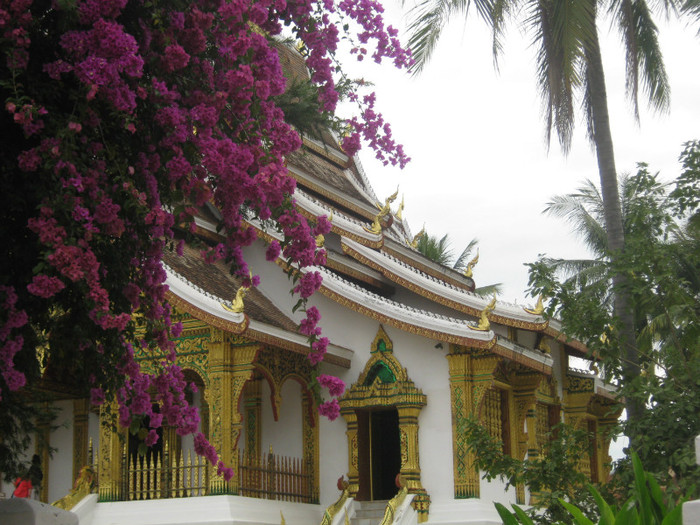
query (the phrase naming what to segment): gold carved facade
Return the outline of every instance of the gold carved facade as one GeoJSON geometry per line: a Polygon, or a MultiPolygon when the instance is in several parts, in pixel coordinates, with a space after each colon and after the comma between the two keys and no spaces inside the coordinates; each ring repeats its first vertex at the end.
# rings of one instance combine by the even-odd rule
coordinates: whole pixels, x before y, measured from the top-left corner
{"type": "MultiPolygon", "coordinates": [[[[312,375],[306,359],[301,355],[276,349],[214,327],[185,314],[179,314],[178,318],[183,324],[182,334],[176,340],[176,364],[182,368],[188,378],[195,374],[200,387],[203,391],[200,410],[201,430],[218,452],[221,460],[235,471],[232,480],[226,481],[216,473],[216,468],[197,464],[206,481],[202,486],[205,494],[239,494],[239,447],[260,455],[261,417],[260,381],[267,380],[273,395],[273,411],[276,420],[279,407],[281,386],[288,379],[294,379],[303,386],[302,441],[304,445],[302,460],[310,478],[312,499],[318,499],[318,417],[311,390],[312,375]],[[245,443],[239,443],[241,434],[245,434],[245,443]]],[[[131,463],[125,460],[128,431],[117,424],[115,403],[107,403],[102,408],[100,415],[99,457],[97,463],[100,501],[112,501],[128,499],[127,480],[131,463]]],[[[172,429],[163,428],[163,448],[170,451],[173,461],[161,459],[164,468],[170,468],[171,461],[177,470],[182,457],[179,453],[180,441],[172,429]]],[[[142,354],[136,356],[144,370],[153,371],[162,356],[142,354]]],[[[194,495],[194,491],[165,490],[153,493],[152,497],[173,497],[177,495],[194,495]]]]}
{"type": "Polygon", "coordinates": [[[349,492],[355,496],[359,488],[360,478],[358,435],[358,410],[394,407],[398,413],[400,452],[400,472],[408,492],[415,495],[412,504],[418,514],[419,523],[427,520],[430,502],[430,498],[422,485],[419,455],[418,428],[418,420],[421,409],[426,405],[426,397],[414,384],[393,353],[393,344],[381,325],[371,347],[371,355],[357,381],[347,391],[340,402],[340,412],[347,424],[349,468],[349,492]]]}

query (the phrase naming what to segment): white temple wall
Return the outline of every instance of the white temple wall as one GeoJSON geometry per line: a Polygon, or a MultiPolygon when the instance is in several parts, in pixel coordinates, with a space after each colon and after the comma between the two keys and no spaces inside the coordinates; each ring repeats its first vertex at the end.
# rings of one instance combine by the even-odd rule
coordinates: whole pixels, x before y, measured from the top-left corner
{"type": "MultiPolygon", "coordinates": [[[[409,377],[427,397],[427,404],[421,411],[419,418],[419,451],[423,485],[431,496],[432,502],[454,498],[453,480],[451,418],[451,402],[449,386],[449,371],[446,357],[448,345],[443,343],[443,349],[435,348],[437,341],[410,334],[385,324],[384,329],[392,342],[394,355],[407,371],[409,377]]],[[[348,370],[324,365],[324,372],[337,374],[349,386],[355,382],[370,357],[370,347],[380,326],[379,322],[345,308],[319,294],[311,299],[321,313],[323,332],[334,343],[353,350],[352,367],[348,370]]],[[[341,473],[346,474],[348,469],[346,426],[342,417],[332,423],[321,417],[321,482],[322,504],[332,502],[337,496],[335,482],[341,473]]]]}
{"type": "Polygon", "coordinates": [[[261,432],[261,452],[268,453],[271,445],[275,455],[287,456],[301,459],[303,450],[302,439],[302,392],[301,385],[293,380],[286,380],[281,389],[282,402],[280,407],[278,421],[274,420],[272,405],[270,399],[271,390],[267,381],[263,379],[262,383],[261,432]]]}
{"type": "MultiPolygon", "coordinates": [[[[73,467],[72,463],[73,453],[73,400],[57,401],[54,406],[59,410],[56,418],[53,423],[57,428],[50,434],[50,447],[57,449],[49,461],[48,476],[49,486],[48,501],[52,502],[66,495],[72,488],[73,467]]],[[[48,474],[44,472],[44,477],[48,474]]]]}

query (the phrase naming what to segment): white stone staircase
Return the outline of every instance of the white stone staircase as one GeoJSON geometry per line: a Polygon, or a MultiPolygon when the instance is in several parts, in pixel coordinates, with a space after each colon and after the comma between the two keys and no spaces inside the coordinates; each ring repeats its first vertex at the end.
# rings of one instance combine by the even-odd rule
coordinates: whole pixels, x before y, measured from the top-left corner
{"type": "Polygon", "coordinates": [[[386,509],[387,501],[359,501],[355,500],[353,503],[354,512],[354,516],[350,521],[350,525],[379,525],[386,509]]]}

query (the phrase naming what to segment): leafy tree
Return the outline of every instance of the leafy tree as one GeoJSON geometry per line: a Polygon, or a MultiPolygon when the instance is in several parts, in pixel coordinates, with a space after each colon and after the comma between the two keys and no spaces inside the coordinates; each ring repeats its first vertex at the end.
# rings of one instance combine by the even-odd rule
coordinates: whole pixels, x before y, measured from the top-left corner
{"type": "MultiPolygon", "coordinates": [[[[182,327],[172,321],[162,260],[164,250],[180,250],[184,239],[197,229],[193,218],[199,206],[211,201],[221,210],[223,217],[217,227],[225,240],[206,249],[209,261],[224,260],[247,286],[258,284],[257,276],[250,277],[242,249],[255,241],[255,230],[245,227],[244,219],[255,216],[283,234],[283,243],[272,242],[267,255],[273,260],[280,255],[300,268],[322,263],[325,253],[316,250],[314,238],[331,227],[322,217],[311,227],[292,202],[294,183],[285,166],[285,156],[301,146],[300,135],[284,118],[300,123],[290,111],[299,100],[309,101],[322,122],[333,114],[339,96],[333,59],[341,27],[361,57],[370,51],[377,62],[389,57],[397,67],[407,67],[410,55],[400,46],[394,29],[385,27],[375,0],[342,2],[332,13],[324,2],[140,0],[96,1],[7,0],[0,10],[0,134],[0,182],[4,191],[0,213],[0,239],[6,250],[0,265],[0,472],[12,477],[33,422],[43,380],[61,381],[96,404],[117,397],[120,424],[144,435],[146,445],[158,440],[157,427],[166,423],[182,434],[196,432],[199,414],[186,402],[184,375],[174,362],[174,337],[182,327]],[[277,50],[282,26],[305,46],[313,86],[293,86],[293,99],[284,96],[286,84],[277,50]],[[155,376],[143,373],[135,356],[142,351],[163,364],[155,376]],[[161,410],[152,409],[151,391],[161,410]]],[[[353,155],[365,136],[383,160],[403,165],[407,159],[372,104],[353,90],[347,94],[360,105],[361,118],[351,119],[342,147],[353,155]]],[[[311,344],[314,363],[322,359],[329,339],[320,337],[319,313],[310,307],[303,326],[311,344]]],[[[306,273],[294,284],[302,303],[320,286],[320,274],[306,273]]],[[[232,475],[200,433],[195,438],[195,449],[214,463],[225,477],[232,475]]],[[[320,405],[319,410],[332,415],[335,399],[320,405]]]]}
{"type": "MultiPolygon", "coordinates": [[[[590,247],[601,249],[592,261],[565,261],[543,257],[529,266],[531,291],[551,296],[549,312],[561,318],[566,332],[581,339],[602,358],[603,370],[608,380],[618,383],[621,395],[634,398],[645,409],[638,418],[625,421],[624,432],[633,438],[633,447],[649,470],[659,477],[667,487],[676,487],[680,494],[699,485],[700,470],[694,462],[693,439],[700,431],[700,402],[698,396],[700,365],[700,239],[696,225],[698,210],[697,192],[700,170],[697,162],[700,146],[697,142],[687,143],[681,159],[684,170],[673,186],[661,183],[641,164],[636,174],[623,179],[621,191],[624,205],[627,246],[624,256],[612,261],[600,235],[600,201],[590,183],[576,194],[555,199],[554,210],[569,218],[590,247]],[[614,285],[610,276],[621,271],[627,276],[627,291],[633,302],[636,342],[640,352],[643,373],[632,381],[626,380],[622,369],[625,357],[611,341],[611,335],[618,329],[609,298],[614,285]]],[[[627,461],[621,467],[628,480],[632,469],[627,461]]]]}
{"type": "MultiPolygon", "coordinates": [[[[670,105],[668,83],[650,7],[645,0],[613,0],[609,2],[594,0],[473,0],[423,0],[412,11],[409,43],[416,59],[414,72],[423,69],[435,47],[445,23],[455,14],[467,15],[473,3],[478,15],[492,28],[494,60],[499,56],[507,22],[519,16],[537,46],[537,83],[542,96],[547,143],[554,129],[564,153],[568,151],[571,143],[575,118],[574,102],[577,95],[581,97],[589,137],[596,151],[604,209],[607,244],[613,259],[623,256],[625,242],[612,137],[610,129],[606,89],[598,32],[602,11],[606,10],[619,30],[624,48],[627,70],[626,88],[638,118],[638,96],[640,87],[653,107],[664,110],[670,105]]],[[[613,273],[615,312],[621,323],[614,336],[626,355],[623,367],[626,380],[631,381],[640,375],[639,357],[634,341],[634,326],[626,276],[622,273],[613,273]]],[[[656,4],[667,13],[683,12],[695,17],[698,13],[697,1],[669,0],[656,4]]],[[[626,399],[628,418],[639,418],[644,407],[635,399],[626,399]]]]}
{"type": "Polygon", "coordinates": [[[521,460],[504,454],[502,441],[490,435],[487,429],[474,416],[467,419],[466,430],[469,448],[474,452],[475,461],[474,467],[484,472],[484,477],[489,480],[496,478],[505,479],[507,486],[524,484],[535,496],[530,514],[537,523],[573,523],[569,514],[560,501],[562,498],[577,502],[589,512],[592,512],[592,500],[586,489],[587,478],[578,468],[579,458],[588,451],[591,441],[586,431],[574,429],[565,424],[558,424],[549,431],[547,443],[538,457],[521,460]]]}
{"type": "MultiPolygon", "coordinates": [[[[632,460],[634,467],[634,478],[632,494],[625,502],[618,506],[614,502],[611,506],[594,486],[588,484],[588,489],[596,504],[596,512],[599,525],[682,525],[682,506],[666,495],[650,473],[645,471],[638,456],[633,453],[632,460]]],[[[565,508],[568,514],[566,521],[581,525],[593,525],[590,514],[583,508],[577,500],[566,500],[562,498],[559,502],[561,506],[565,508]]],[[[514,514],[501,504],[495,503],[496,508],[505,525],[533,525],[533,520],[521,509],[517,505],[513,505],[514,514]]]]}

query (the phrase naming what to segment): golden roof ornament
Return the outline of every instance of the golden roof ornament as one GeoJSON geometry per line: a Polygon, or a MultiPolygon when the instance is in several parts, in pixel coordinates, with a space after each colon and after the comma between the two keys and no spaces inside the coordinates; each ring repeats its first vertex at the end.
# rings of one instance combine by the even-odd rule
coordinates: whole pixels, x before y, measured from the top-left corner
{"type": "Polygon", "coordinates": [[[487,316],[495,309],[496,301],[496,297],[495,294],[490,303],[481,311],[480,316],[479,322],[476,326],[470,325],[469,326],[470,329],[478,331],[486,331],[490,330],[490,322],[487,316]]]}
{"type": "Polygon", "coordinates": [[[363,228],[367,231],[376,235],[381,233],[381,225],[380,220],[387,216],[388,216],[391,211],[390,209],[390,205],[396,198],[398,194],[398,186],[395,193],[386,198],[384,205],[380,207],[378,203],[376,204],[379,209],[379,213],[375,216],[370,228],[363,228]]]}
{"type": "Polygon", "coordinates": [[[418,243],[420,238],[424,235],[425,235],[425,224],[424,224],[421,230],[413,237],[412,241],[407,242],[413,249],[417,249],[418,243]]]}
{"type": "Polygon", "coordinates": [[[477,252],[475,257],[470,261],[468,262],[467,267],[463,274],[464,276],[468,278],[472,278],[473,276],[473,270],[474,266],[478,263],[479,259],[479,250],[477,247],[477,252]]]}
{"type": "Polygon", "coordinates": [[[404,196],[402,193],[402,199],[400,203],[396,213],[395,214],[396,218],[401,221],[403,220],[402,215],[402,214],[404,207],[404,196]]]}
{"type": "Polygon", "coordinates": [[[399,187],[400,186],[397,186],[397,190],[391,195],[386,198],[383,206],[379,203],[375,203],[376,207],[380,210],[384,210],[384,209],[389,207],[390,204],[394,202],[398,195],[399,187]]]}
{"type": "MultiPolygon", "coordinates": [[[[323,248],[325,242],[325,238],[323,234],[319,234],[315,239],[315,243],[317,248],[323,248]]],[[[331,212],[327,219],[330,222],[332,222],[333,211],[331,209],[331,212]]]]}
{"type": "Polygon", "coordinates": [[[537,346],[537,349],[547,354],[551,354],[551,349],[547,337],[543,336],[537,346]]]}
{"type": "MultiPolygon", "coordinates": [[[[225,304],[226,303],[221,303],[222,307],[226,310],[233,313],[243,313],[244,309],[244,298],[249,288],[242,285],[238,288],[235,297],[233,301],[230,306],[225,304]]],[[[252,286],[252,272],[249,272],[249,276],[252,286]]]]}
{"type": "Polygon", "coordinates": [[[541,315],[544,313],[543,296],[541,293],[534,308],[532,309],[524,308],[524,311],[533,315],[541,315]]]}

